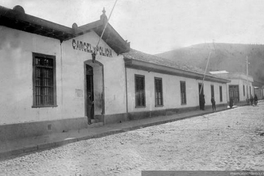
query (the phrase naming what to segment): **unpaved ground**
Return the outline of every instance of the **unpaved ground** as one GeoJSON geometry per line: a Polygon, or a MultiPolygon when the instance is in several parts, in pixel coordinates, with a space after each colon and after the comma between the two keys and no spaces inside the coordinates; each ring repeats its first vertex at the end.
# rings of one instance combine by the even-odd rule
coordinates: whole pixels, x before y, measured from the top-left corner
{"type": "Polygon", "coordinates": [[[264,170],[264,104],[262,103],[257,107],[247,106],[203,116],[183,120],[133,131],[122,133],[101,138],[88,140],[70,144],[57,148],[16,158],[14,159],[0,162],[0,175],[59,175],[63,176],[68,175],[123,175],[140,176],[142,170],[264,170]]]}

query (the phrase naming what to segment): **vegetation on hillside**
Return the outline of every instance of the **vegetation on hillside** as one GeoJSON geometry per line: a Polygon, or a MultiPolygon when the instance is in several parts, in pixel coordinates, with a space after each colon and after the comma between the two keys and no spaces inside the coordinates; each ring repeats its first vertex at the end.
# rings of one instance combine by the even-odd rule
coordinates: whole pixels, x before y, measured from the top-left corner
{"type": "Polygon", "coordinates": [[[182,48],[158,54],[156,55],[170,60],[181,62],[185,64],[192,65],[205,69],[207,60],[210,52],[211,52],[210,60],[208,68],[208,72],[209,71],[225,70],[232,73],[236,73],[238,72],[246,74],[246,60],[247,56],[250,63],[248,67],[249,71],[249,75],[254,78],[254,84],[259,86],[264,84],[264,45],[237,44],[230,44],[216,43],[214,44],[210,43],[205,44],[199,44],[188,47],[182,48]]]}

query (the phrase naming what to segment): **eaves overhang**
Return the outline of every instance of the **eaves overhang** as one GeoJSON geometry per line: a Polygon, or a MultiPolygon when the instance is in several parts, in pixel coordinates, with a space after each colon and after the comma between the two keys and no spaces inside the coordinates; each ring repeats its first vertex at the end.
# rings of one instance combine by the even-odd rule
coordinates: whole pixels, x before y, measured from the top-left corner
{"type": "MultiPolygon", "coordinates": [[[[19,30],[31,33],[60,40],[62,42],[76,37],[84,34],[93,30],[100,37],[106,24],[104,20],[100,20],[78,27],[77,25],[73,25],[71,28],[51,22],[43,19],[26,14],[24,10],[21,6],[16,6],[12,9],[10,9],[0,6],[0,25],[19,30]]],[[[102,38],[117,54],[121,54],[130,51],[130,44],[121,37],[113,27],[108,23],[102,38]]]]}
{"type": "Polygon", "coordinates": [[[46,20],[42,19],[26,14],[25,13],[22,7],[18,6],[17,6],[13,9],[8,9],[4,7],[0,6],[0,25],[19,30],[44,36],[54,38],[59,40],[62,41],[67,39],[73,37],[72,29],[68,27],[57,24],[46,20]]]}
{"type": "MultiPolygon", "coordinates": [[[[154,72],[171,75],[179,76],[196,79],[199,80],[203,80],[204,75],[202,74],[184,70],[178,69],[171,67],[165,66],[147,62],[141,61],[140,60],[124,58],[126,68],[130,68],[147,71],[150,72],[154,72]]],[[[231,82],[230,80],[216,77],[206,74],[205,79],[207,81],[211,81],[221,83],[227,83],[231,82]]]]}
{"type": "Polygon", "coordinates": [[[108,22],[107,26],[104,20],[99,20],[79,27],[76,27],[74,30],[75,36],[78,36],[83,34],[92,30],[99,36],[101,36],[102,34],[102,40],[106,42],[117,54],[121,54],[129,51],[130,49],[130,44],[122,38],[119,34],[108,22]],[[105,27],[105,29],[103,36],[102,33],[105,27]]]}

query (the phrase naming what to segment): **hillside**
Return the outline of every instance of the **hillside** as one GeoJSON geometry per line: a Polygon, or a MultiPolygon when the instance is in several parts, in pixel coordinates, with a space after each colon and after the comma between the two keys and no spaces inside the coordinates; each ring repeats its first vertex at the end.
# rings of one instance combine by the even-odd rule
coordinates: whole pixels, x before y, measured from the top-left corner
{"type": "Polygon", "coordinates": [[[156,55],[167,59],[177,61],[185,64],[192,65],[205,69],[208,56],[211,50],[211,55],[209,64],[208,71],[225,70],[233,73],[237,72],[241,72],[246,74],[246,59],[247,55],[250,63],[248,69],[249,67],[249,75],[254,78],[254,85],[261,86],[259,85],[264,85],[264,45],[235,44],[227,44],[217,43],[213,44],[209,43],[207,44],[199,44],[188,47],[182,48],[158,54],[156,55]]]}

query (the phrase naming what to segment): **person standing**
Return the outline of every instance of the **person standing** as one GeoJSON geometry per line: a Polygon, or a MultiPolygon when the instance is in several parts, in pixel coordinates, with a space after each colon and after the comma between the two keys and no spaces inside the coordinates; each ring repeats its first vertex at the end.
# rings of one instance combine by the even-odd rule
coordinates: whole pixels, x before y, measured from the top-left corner
{"type": "Polygon", "coordinates": [[[254,98],[254,102],[255,106],[257,106],[258,100],[258,98],[256,94],[255,94],[254,98]]]}
{"type": "Polygon", "coordinates": [[[253,103],[254,100],[252,95],[250,95],[250,101],[251,105],[255,105],[253,103]]]}
{"type": "Polygon", "coordinates": [[[247,96],[246,102],[248,106],[250,104],[250,100],[247,96]]]}
{"type": "Polygon", "coordinates": [[[87,112],[88,124],[89,126],[92,122],[91,123],[92,113],[92,109],[93,101],[91,99],[91,94],[88,94],[87,103],[87,112]]]}
{"type": "Polygon", "coordinates": [[[212,108],[213,112],[216,111],[216,106],[214,97],[211,98],[212,108]]]}
{"type": "Polygon", "coordinates": [[[229,105],[231,109],[233,106],[233,99],[234,98],[230,97],[229,105]]]}
{"type": "Polygon", "coordinates": [[[205,98],[203,94],[201,94],[200,97],[200,104],[201,110],[205,110],[205,98]]]}

